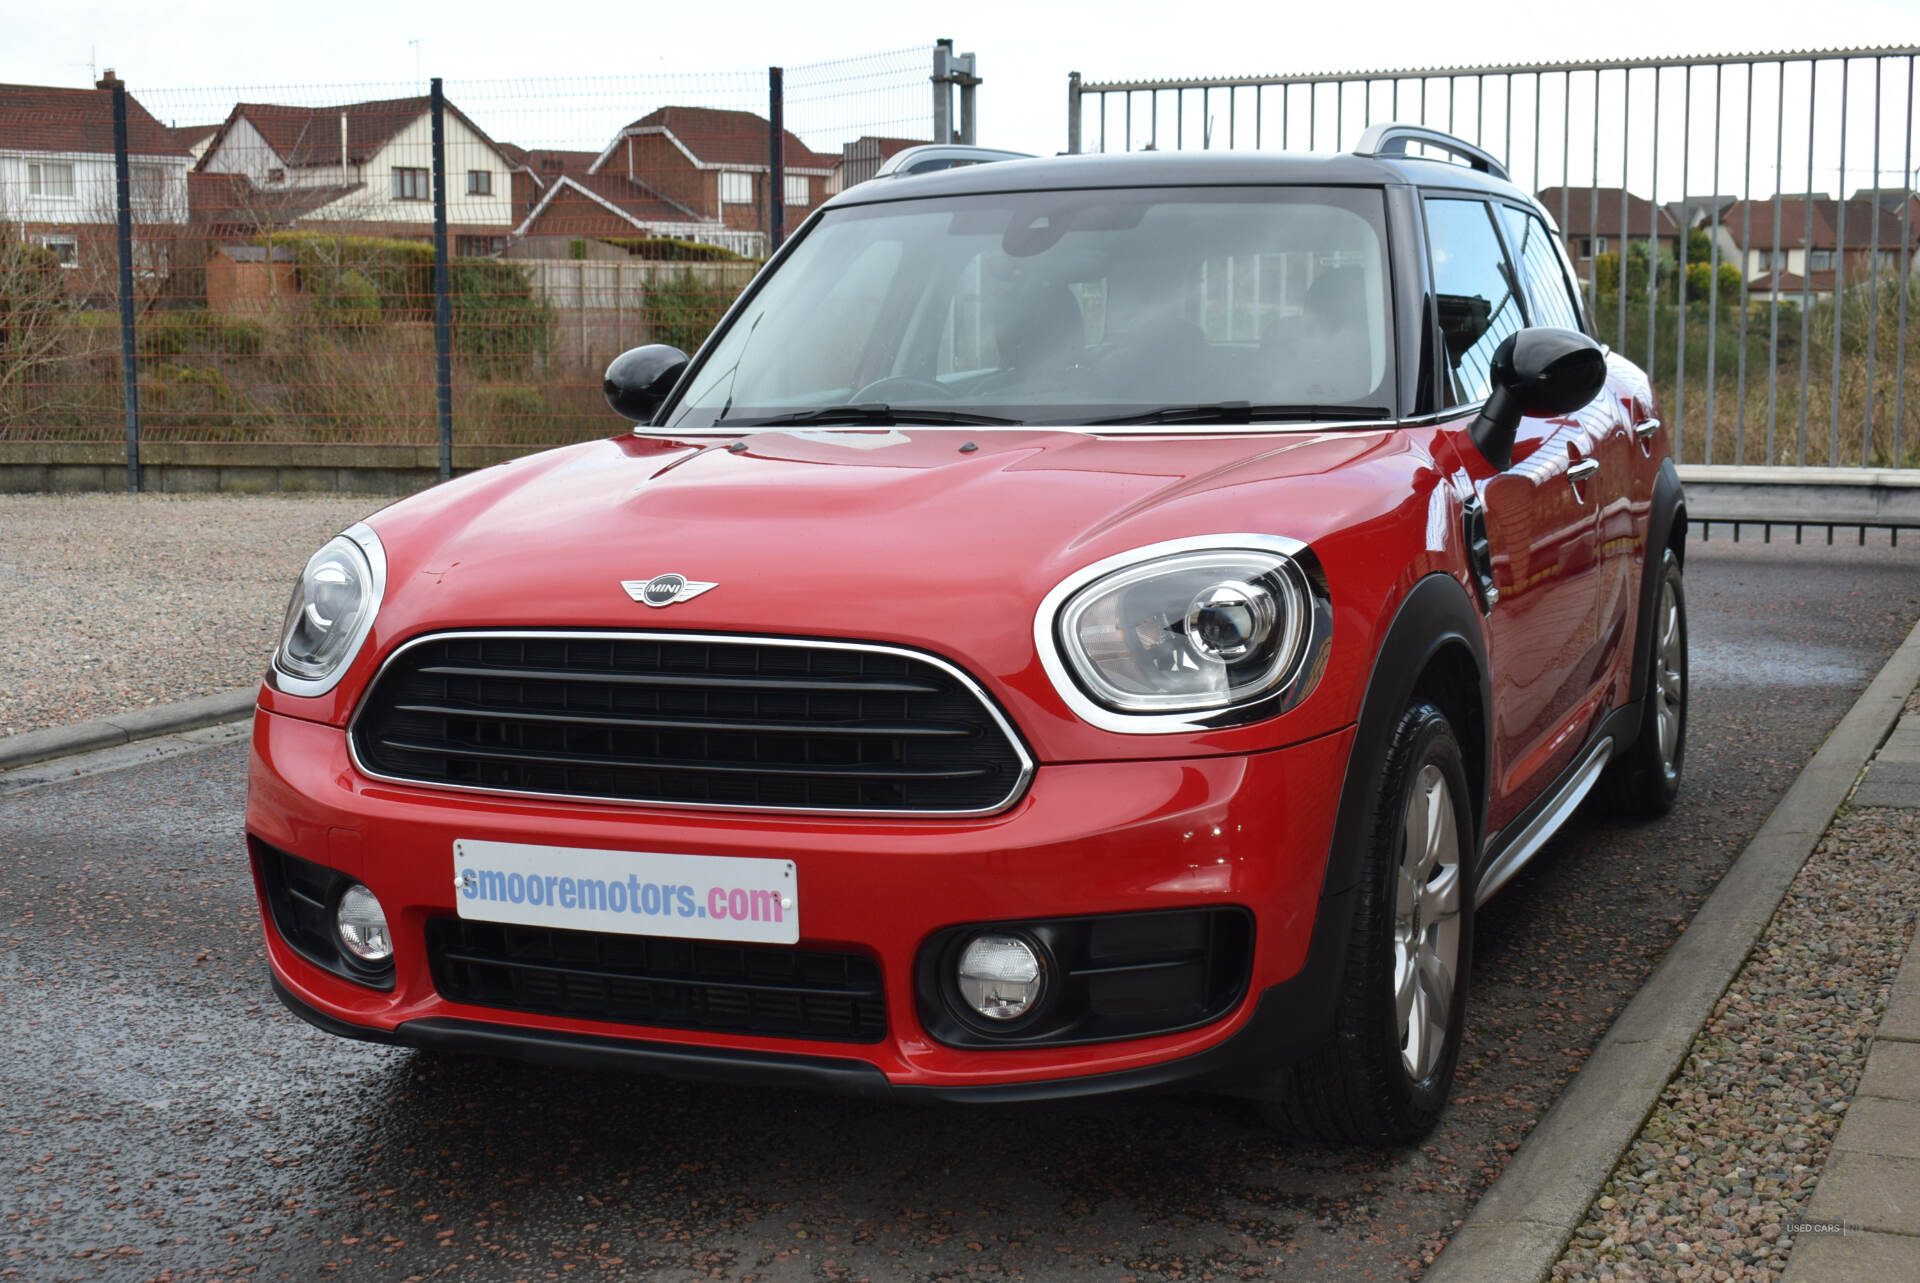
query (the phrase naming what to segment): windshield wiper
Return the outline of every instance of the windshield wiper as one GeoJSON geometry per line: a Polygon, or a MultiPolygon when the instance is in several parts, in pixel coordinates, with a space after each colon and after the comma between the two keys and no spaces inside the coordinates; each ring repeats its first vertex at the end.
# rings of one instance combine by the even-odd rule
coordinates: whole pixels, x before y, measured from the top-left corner
{"type": "Polygon", "coordinates": [[[1160,406],[1152,410],[1111,417],[1074,420],[1070,422],[1083,426],[1112,426],[1134,424],[1251,424],[1257,422],[1298,422],[1328,420],[1353,421],[1385,420],[1390,416],[1385,408],[1366,406],[1293,404],[1283,405],[1256,405],[1241,400],[1215,403],[1160,406]]]}
{"type": "Polygon", "coordinates": [[[970,412],[917,407],[894,407],[881,402],[820,407],[816,409],[763,417],[735,419],[718,418],[712,426],[761,427],[806,424],[849,424],[883,426],[899,424],[1018,425],[1020,420],[970,412]]]}

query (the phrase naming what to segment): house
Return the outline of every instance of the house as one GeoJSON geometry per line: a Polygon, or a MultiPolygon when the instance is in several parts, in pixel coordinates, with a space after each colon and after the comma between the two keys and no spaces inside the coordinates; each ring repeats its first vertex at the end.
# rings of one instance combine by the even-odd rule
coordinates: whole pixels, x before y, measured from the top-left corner
{"type": "Polygon", "coordinates": [[[1920,240],[1920,192],[1909,188],[1864,188],[1857,191],[1850,199],[1854,201],[1871,201],[1879,204],[1883,209],[1899,218],[1907,226],[1908,245],[1911,250],[1920,240]]]}
{"type": "Polygon", "coordinates": [[[1826,298],[1833,294],[1838,276],[1860,282],[1874,269],[1898,271],[1903,222],[1899,213],[1865,198],[1840,201],[1816,192],[1737,202],[1722,213],[1720,224],[1737,250],[1750,295],[1792,294],[1826,298]]]}
{"type": "Polygon", "coordinates": [[[185,150],[196,165],[221,130],[221,121],[208,124],[192,126],[169,126],[169,133],[185,150]]]}
{"type": "Polygon", "coordinates": [[[590,170],[599,152],[524,147],[502,142],[500,149],[512,167],[510,173],[513,222],[517,226],[524,222],[553,180],[563,175],[586,175],[590,170]]]}
{"type": "MultiPolygon", "coordinates": [[[[112,295],[117,289],[117,198],[112,89],[120,83],[109,69],[93,89],[0,84],[0,220],[8,234],[49,248],[68,272],[68,291],[81,295],[112,295]]],[[[170,274],[176,240],[187,224],[189,156],[169,131],[129,94],[126,106],[136,271],[147,281],[162,281],[170,274]]]]}
{"type": "Polygon", "coordinates": [[[750,258],[764,254],[764,233],[752,229],[730,228],[656,192],[647,185],[617,172],[550,175],[531,211],[514,230],[510,254],[515,257],[574,258],[574,240],[616,240],[649,237],[669,237],[716,245],[750,258]]]}
{"type": "MultiPolygon", "coordinates": [[[[762,245],[769,229],[770,123],[753,112],[670,105],[654,111],[623,128],[594,161],[590,172],[621,174],[676,205],[731,229],[758,233],[762,245]]],[[[834,160],[811,150],[790,131],[782,131],[785,225],[790,231],[826,197],[834,160]]]]}
{"type": "MultiPolygon", "coordinates": [[[[358,233],[413,239],[431,236],[433,220],[430,99],[419,97],[312,107],[237,103],[198,163],[200,173],[243,175],[255,192],[330,189],[334,194],[300,213],[293,221],[302,226],[322,225],[358,233]]],[[[450,102],[445,111],[444,154],[448,178],[447,219],[456,255],[498,254],[515,222],[509,176],[514,166],[501,147],[450,102]]]]}
{"type": "Polygon", "coordinates": [[[834,161],[832,173],[826,185],[827,195],[833,195],[872,178],[882,164],[896,154],[911,147],[926,145],[929,140],[871,136],[863,136],[856,140],[842,145],[841,156],[834,161]]]}
{"type": "Polygon", "coordinates": [[[1678,225],[1673,216],[1645,199],[1617,187],[1552,187],[1539,192],[1536,197],[1559,224],[1570,255],[1577,265],[1587,264],[1597,255],[1622,252],[1623,242],[1656,242],[1659,250],[1672,255],[1677,245],[1678,225]]]}
{"type": "Polygon", "coordinates": [[[315,212],[342,201],[363,190],[363,184],[338,184],[255,188],[244,174],[195,171],[188,175],[189,217],[201,238],[211,242],[224,240],[249,241],[263,232],[291,228],[315,212]]]}

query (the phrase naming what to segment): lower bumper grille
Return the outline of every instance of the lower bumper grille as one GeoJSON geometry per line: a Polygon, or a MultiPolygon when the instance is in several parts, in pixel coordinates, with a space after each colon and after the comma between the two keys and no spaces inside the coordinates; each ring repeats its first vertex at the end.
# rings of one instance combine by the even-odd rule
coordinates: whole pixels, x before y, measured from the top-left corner
{"type": "Polygon", "coordinates": [[[598,1021],[751,1035],[860,1043],[878,1042],[885,1034],[886,1020],[878,965],[864,955],[495,924],[458,919],[434,919],[425,926],[429,960],[436,989],[446,999],[472,1005],[598,1021]]]}

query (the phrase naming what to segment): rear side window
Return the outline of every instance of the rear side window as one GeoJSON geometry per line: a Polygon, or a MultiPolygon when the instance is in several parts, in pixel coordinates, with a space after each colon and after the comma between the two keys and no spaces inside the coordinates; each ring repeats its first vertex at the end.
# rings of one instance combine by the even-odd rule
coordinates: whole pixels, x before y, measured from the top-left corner
{"type": "Polygon", "coordinates": [[[1579,316],[1561,261],[1545,225],[1538,217],[1513,207],[1502,205],[1498,209],[1520,268],[1521,283],[1527,299],[1533,324],[1580,330],[1579,316]]]}
{"type": "Polygon", "coordinates": [[[1486,399],[1491,389],[1489,366],[1493,352],[1503,340],[1526,324],[1515,292],[1514,275],[1504,253],[1485,201],[1428,197],[1425,205],[1439,321],[1451,379],[1450,404],[1463,405],[1486,399]]]}

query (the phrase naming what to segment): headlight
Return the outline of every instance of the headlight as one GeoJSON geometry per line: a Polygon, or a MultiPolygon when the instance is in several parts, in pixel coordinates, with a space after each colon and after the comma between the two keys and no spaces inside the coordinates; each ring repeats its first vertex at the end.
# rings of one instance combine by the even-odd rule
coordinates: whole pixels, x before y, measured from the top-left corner
{"type": "MultiPolygon", "coordinates": [[[[1156,557],[1150,548],[1094,567],[1062,585],[1048,600],[1057,615],[1052,638],[1074,684],[1101,709],[1125,715],[1120,721],[1229,708],[1257,701],[1283,688],[1297,673],[1314,627],[1315,601],[1298,559],[1280,548],[1193,547],[1202,540],[1183,540],[1156,557]]],[[[1097,716],[1095,721],[1119,729],[1149,729],[1097,716]]],[[[1155,722],[1151,729],[1178,729],[1155,722]]]]}
{"type": "Polygon", "coordinates": [[[279,646],[273,659],[283,687],[295,695],[319,695],[333,687],[370,630],[384,589],[385,561],[383,549],[370,528],[359,524],[325,544],[307,563],[289,600],[279,646]]]}

